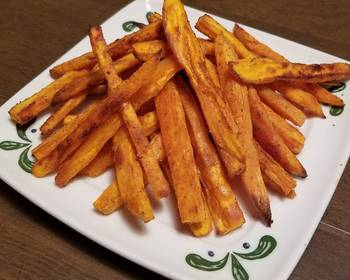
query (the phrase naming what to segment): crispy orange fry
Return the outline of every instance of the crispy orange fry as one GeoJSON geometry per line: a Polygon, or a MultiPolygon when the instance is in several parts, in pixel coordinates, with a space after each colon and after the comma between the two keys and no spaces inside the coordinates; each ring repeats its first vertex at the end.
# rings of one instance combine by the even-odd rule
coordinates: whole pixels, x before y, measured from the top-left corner
{"type": "Polygon", "coordinates": [[[301,132],[293,126],[289,124],[286,120],[276,113],[268,106],[262,102],[262,104],[269,118],[272,122],[276,130],[279,134],[287,146],[292,152],[296,154],[300,153],[304,145],[305,139],[305,138],[301,132]]]}
{"type": "Polygon", "coordinates": [[[233,32],[237,39],[243,43],[245,47],[251,51],[259,56],[269,58],[275,61],[284,62],[289,62],[286,58],[271,49],[271,48],[255,39],[255,38],[240,26],[237,24],[235,24],[233,32]]]}
{"type": "Polygon", "coordinates": [[[247,83],[258,84],[265,84],[281,80],[306,82],[311,83],[320,83],[332,81],[342,81],[350,78],[350,64],[344,63],[322,64],[308,64],[281,62],[277,62],[267,58],[255,57],[251,58],[238,60],[230,63],[231,73],[247,83]]]}
{"type": "MultiPolygon", "coordinates": [[[[114,60],[127,54],[132,52],[132,44],[137,42],[144,41],[159,39],[162,37],[163,30],[161,21],[157,21],[146,26],[142,28],[142,29],[115,41],[108,45],[108,51],[112,58],[114,60]]],[[[67,61],[61,64],[54,67],[50,70],[52,77],[57,78],[70,71],[77,70],[86,69],[90,69],[98,62],[93,52],[89,52],[85,54],[67,61]]]]}
{"type": "Polygon", "coordinates": [[[260,99],[269,106],[277,113],[284,118],[287,119],[297,126],[301,126],[305,123],[306,116],[301,110],[296,107],[286,99],[279,93],[273,90],[269,87],[264,85],[256,86],[260,99]]]}
{"type": "Polygon", "coordinates": [[[134,109],[131,104],[127,102],[123,104],[121,112],[122,116],[127,128],[131,139],[135,147],[139,161],[140,161],[146,176],[148,183],[150,183],[154,196],[159,199],[169,196],[169,185],[157,161],[154,156],[152,151],[149,149],[150,145],[146,135],[134,109]]]}
{"type": "Polygon", "coordinates": [[[286,172],[280,164],[276,161],[260,146],[258,142],[255,142],[257,148],[259,159],[264,181],[267,186],[272,190],[287,197],[292,198],[295,196],[294,188],[296,187],[296,180],[286,172]]]}
{"type": "MultiPolygon", "coordinates": [[[[105,77],[103,73],[98,66],[98,64],[96,64],[97,67],[87,72],[83,75],[74,79],[68,83],[62,88],[58,91],[53,100],[53,103],[56,104],[64,101],[71,98],[76,95],[78,95],[87,90],[88,90],[90,95],[91,91],[96,94],[96,88],[92,88],[90,91],[89,88],[95,86],[99,83],[105,79],[105,77]]],[[[114,68],[117,73],[118,74],[139,64],[140,62],[133,54],[129,54],[114,62],[114,68]]],[[[105,93],[105,87],[102,88],[98,93],[105,93]]]]}
{"type": "MultiPolygon", "coordinates": [[[[257,40],[250,34],[242,28],[237,24],[236,24],[234,28],[234,33],[237,38],[250,50],[256,54],[260,56],[269,58],[275,61],[282,62],[290,62],[286,58],[274,51],[266,45],[262,43],[257,40]]],[[[340,107],[345,105],[342,99],[335,95],[334,95],[322,87],[316,84],[308,84],[302,83],[298,85],[307,91],[312,93],[316,97],[319,102],[335,106],[339,106],[340,107]]]]}
{"type": "Polygon", "coordinates": [[[205,205],[203,200],[201,187],[192,149],[190,137],[187,130],[185,116],[181,102],[178,89],[174,82],[169,82],[161,92],[155,99],[156,109],[160,126],[163,144],[166,154],[170,169],[178,205],[181,221],[183,223],[197,223],[202,222],[206,219],[205,205]]]}
{"type": "Polygon", "coordinates": [[[115,168],[120,193],[123,203],[131,213],[145,222],[147,222],[154,219],[153,210],[144,186],[143,174],[142,169],[137,159],[130,139],[126,127],[120,129],[113,138],[113,144],[115,168]]]}
{"type": "Polygon", "coordinates": [[[275,160],[281,164],[286,171],[293,175],[301,177],[307,177],[307,174],[304,168],[296,157],[288,148],[279,135],[276,131],[274,127],[264,109],[259,98],[255,89],[251,87],[249,90],[249,101],[252,120],[254,131],[254,137],[261,145],[275,160]]]}
{"type": "Polygon", "coordinates": [[[30,97],[29,97],[12,107],[9,111],[12,120],[20,124],[24,124],[28,122],[37,116],[51,105],[53,99],[56,93],[69,82],[78,77],[84,75],[85,71],[77,72],[79,71],[73,71],[75,72],[70,72],[61,77],[61,78],[54,81],[44,88],[30,97]]]}
{"type": "Polygon", "coordinates": [[[283,94],[283,96],[293,103],[301,109],[307,114],[311,116],[315,116],[325,118],[321,107],[317,100],[312,94],[289,82],[278,81],[271,84],[274,89],[283,94]]]}
{"type": "Polygon", "coordinates": [[[222,98],[221,89],[216,87],[209,77],[205,64],[204,55],[199,43],[190,26],[182,3],[178,0],[165,0],[163,7],[163,22],[165,34],[171,49],[181,65],[183,66],[187,74],[199,100],[204,115],[221,157],[230,176],[232,177],[242,172],[244,168],[244,155],[240,144],[237,138],[237,128],[233,119],[229,108],[222,98]]]}
{"type": "Polygon", "coordinates": [[[237,60],[238,58],[230,44],[223,35],[218,35],[215,41],[215,49],[218,72],[219,72],[220,82],[226,99],[230,107],[237,124],[239,131],[239,139],[242,144],[246,158],[245,164],[246,168],[240,176],[241,181],[248,198],[249,198],[256,214],[264,220],[266,224],[270,226],[272,222],[271,216],[271,212],[268,194],[263,180],[258,159],[258,157],[253,138],[253,130],[248,98],[248,90],[247,86],[240,82],[235,80],[231,77],[228,65],[228,62],[237,60]]]}
{"type": "MultiPolygon", "coordinates": [[[[182,103],[185,111],[192,144],[195,152],[195,156],[200,172],[202,182],[206,189],[209,206],[211,205],[211,201],[215,201],[216,205],[216,213],[219,215],[222,222],[222,227],[216,229],[219,234],[225,234],[239,227],[245,222],[242,211],[239,206],[234,193],[226,177],[226,175],[216,150],[210,139],[208,129],[199,107],[194,98],[181,80],[177,79],[178,86],[182,103]]],[[[214,219],[215,226],[217,223],[215,217],[214,219]]]]}
{"type": "MultiPolygon", "coordinates": [[[[140,42],[133,44],[133,50],[136,57],[142,61],[146,61],[148,60],[153,56],[160,53],[161,57],[165,57],[169,55],[171,55],[171,51],[168,45],[165,41],[161,40],[154,40],[152,41],[148,41],[140,42]]],[[[205,55],[212,55],[214,54],[214,50],[213,43],[207,40],[201,39],[199,39],[202,49],[205,55]]]]}
{"type": "Polygon", "coordinates": [[[339,107],[343,107],[345,105],[343,100],[337,96],[331,93],[320,85],[316,84],[296,83],[296,85],[303,89],[305,91],[309,92],[314,95],[317,100],[321,103],[339,107]]]}
{"type": "Polygon", "coordinates": [[[104,172],[110,167],[114,164],[114,159],[112,149],[112,142],[108,141],[97,155],[80,173],[82,175],[88,176],[91,177],[95,177],[99,176],[104,172]]]}
{"type": "Polygon", "coordinates": [[[254,56],[254,54],[249,51],[232,33],[227,30],[210,16],[208,15],[202,15],[198,20],[195,26],[198,30],[207,36],[213,41],[215,41],[216,37],[220,35],[221,34],[228,40],[233,47],[235,51],[239,56],[241,58],[255,57],[254,56]]]}
{"type": "Polygon", "coordinates": [[[108,95],[115,95],[118,88],[122,81],[122,79],[118,75],[116,71],[113,66],[113,61],[111,57],[108,52],[105,40],[103,36],[102,30],[100,26],[91,26],[89,32],[89,36],[91,45],[94,53],[99,65],[99,67],[102,71],[107,81],[108,89],[108,95]]]}
{"type": "Polygon", "coordinates": [[[41,133],[42,135],[46,135],[52,132],[57,126],[67,115],[81,104],[85,100],[87,95],[86,94],[83,94],[76,96],[68,100],[53,114],[48,118],[40,128],[41,133]]]}
{"type": "Polygon", "coordinates": [[[107,187],[104,191],[97,199],[93,204],[96,210],[105,215],[109,215],[110,214],[119,208],[123,203],[120,193],[118,183],[116,179],[114,179],[111,185],[107,187]]]}
{"type": "Polygon", "coordinates": [[[215,85],[215,86],[220,87],[220,83],[218,75],[216,68],[216,67],[210,60],[206,58],[205,60],[205,64],[209,75],[211,79],[215,85]]]}
{"type": "Polygon", "coordinates": [[[196,237],[202,237],[208,235],[212,230],[212,223],[213,223],[209,208],[204,194],[202,191],[202,198],[204,202],[205,212],[205,216],[204,221],[203,221],[199,223],[195,223],[189,224],[190,230],[191,228],[192,234],[196,237]]]}

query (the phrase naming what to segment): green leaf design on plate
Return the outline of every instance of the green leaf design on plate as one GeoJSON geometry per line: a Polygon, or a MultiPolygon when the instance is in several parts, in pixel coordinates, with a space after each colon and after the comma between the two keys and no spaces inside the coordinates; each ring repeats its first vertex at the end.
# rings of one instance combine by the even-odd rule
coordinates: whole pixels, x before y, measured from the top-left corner
{"type": "Polygon", "coordinates": [[[345,89],[346,88],[346,84],[343,82],[338,82],[340,83],[335,83],[323,84],[322,86],[328,90],[329,91],[333,93],[339,92],[345,89]]]}
{"type": "Polygon", "coordinates": [[[236,280],[247,280],[249,279],[249,275],[248,274],[244,268],[233,254],[231,254],[231,260],[232,268],[231,266],[233,278],[236,280]]]}
{"type": "Polygon", "coordinates": [[[330,109],[330,115],[334,116],[338,116],[344,111],[344,107],[340,107],[332,106],[330,109]]]}
{"type": "Polygon", "coordinates": [[[145,24],[134,21],[128,21],[124,23],[123,23],[122,27],[125,32],[130,32],[134,30],[136,28],[141,28],[145,26],[145,24]]]}
{"type": "Polygon", "coordinates": [[[243,258],[249,260],[261,259],[269,255],[275,248],[277,244],[277,242],[273,237],[269,235],[264,235],[259,241],[257,248],[253,251],[249,253],[239,253],[235,252],[233,253],[243,258]]]}
{"type": "Polygon", "coordinates": [[[27,143],[23,143],[12,141],[4,141],[0,142],[0,149],[9,151],[10,150],[14,150],[22,148],[27,146],[31,144],[27,143]]]}
{"type": "Polygon", "coordinates": [[[26,124],[22,125],[18,124],[16,126],[17,135],[23,140],[27,142],[31,142],[29,143],[33,142],[27,137],[26,132],[26,131],[30,125],[31,126],[34,123],[36,119],[34,119],[32,120],[26,124]]]}
{"type": "Polygon", "coordinates": [[[227,255],[222,259],[218,261],[210,261],[204,258],[197,254],[188,254],[185,259],[187,263],[188,264],[194,268],[206,271],[214,271],[222,269],[226,264],[229,256],[228,252],[227,255]]]}
{"type": "Polygon", "coordinates": [[[28,154],[29,150],[31,146],[29,146],[25,150],[24,149],[20,155],[18,162],[19,166],[25,171],[29,173],[31,173],[31,169],[34,164],[34,162],[29,159],[28,154]]]}

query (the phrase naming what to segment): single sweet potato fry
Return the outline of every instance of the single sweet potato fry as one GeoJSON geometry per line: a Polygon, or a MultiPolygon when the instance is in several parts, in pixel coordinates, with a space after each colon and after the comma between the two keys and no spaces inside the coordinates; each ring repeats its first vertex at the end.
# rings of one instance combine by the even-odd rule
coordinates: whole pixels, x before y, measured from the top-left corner
{"type": "Polygon", "coordinates": [[[153,23],[157,21],[161,21],[162,20],[162,16],[158,13],[156,12],[152,12],[147,14],[147,19],[149,23],[153,23]]]}
{"type": "Polygon", "coordinates": [[[304,145],[305,139],[304,135],[297,129],[276,113],[268,106],[262,102],[263,103],[261,103],[265,110],[269,118],[272,122],[276,130],[283,140],[284,142],[291,151],[296,154],[300,153],[304,145]]]}
{"type": "Polygon", "coordinates": [[[213,137],[221,157],[230,176],[233,177],[243,171],[244,167],[244,154],[237,138],[237,128],[229,108],[222,98],[221,89],[215,86],[210,78],[205,65],[204,55],[197,38],[194,34],[188,22],[188,19],[182,3],[178,0],[165,0],[163,7],[163,24],[166,37],[174,55],[185,70],[195,91],[198,98],[211,134],[213,137]]]}
{"type": "Polygon", "coordinates": [[[298,126],[302,126],[306,119],[306,115],[289,101],[281,94],[275,91],[269,87],[264,85],[256,87],[259,96],[262,101],[270,107],[277,113],[284,118],[290,121],[294,124],[298,126]]]}
{"type": "MultiPolygon", "coordinates": [[[[178,78],[177,83],[182,103],[184,108],[191,140],[194,149],[196,162],[198,166],[202,183],[206,190],[209,207],[212,200],[216,202],[216,212],[219,216],[225,230],[221,230],[217,229],[218,233],[225,234],[241,226],[245,221],[241,210],[236,199],[236,197],[227,179],[225,172],[215,148],[210,138],[208,129],[198,103],[197,103],[184,83],[182,79],[178,78]]],[[[215,219],[213,215],[215,225],[216,223],[215,219]]]]}
{"type": "Polygon", "coordinates": [[[202,191],[202,199],[204,202],[205,212],[205,216],[204,221],[203,221],[199,223],[195,223],[189,224],[190,230],[191,228],[192,234],[196,237],[200,237],[207,236],[212,230],[212,225],[213,223],[209,208],[206,199],[205,195],[202,191]]]}
{"type": "Polygon", "coordinates": [[[269,154],[278,162],[283,166],[283,168],[291,174],[297,176],[304,178],[307,177],[307,173],[302,165],[296,157],[288,148],[280,136],[275,129],[272,123],[264,109],[259,98],[255,88],[250,87],[248,92],[250,108],[254,132],[254,137],[269,154]]]}
{"type": "Polygon", "coordinates": [[[155,198],[160,199],[169,196],[169,185],[160,167],[158,162],[154,156],[152,151],[149,149],[150,145],[146,135],[133,107],[129,102],[127,102],[121,105],[121,114],[122,116],[137,154],[139,161],[140,161],[148,182],[151,186],[155,198]]]}
{"type": "Polygon", "coordinates": [[[93,204],[96,210],[101,213],[105,215],[108,215],[112,213],[120,207],[121,207],[123,203],[120,193],[118,183],[116,179],[114,179],[111,185],[106,188],[93,204]]]}
{"type": "Polygon", "coordinates": [[[283,81],[279,81],[271,84],[272,88],[281,93],[287,99],[293,103],[306,113],[307,115],[319,117],[321,118],[325,118],[321,107],[316,98],[310,93],[297,86],[292,83],[283,81]]]}
{"type": "Polygon", "coordinates": [[[284,196],[291,198],[295,196],[294,188],[296,187],[296,180],[284,170],[282,166],[276,161],[262,148],[258,142],[255,142],[259,158],[259,162],[261,167],[262,172],[264,181],[268,188],[284,196]]]}
{"type": "Polygon", "coordinates": [[[169,82],[166,86],[155,99],[156,109],[160,126],[163,144],[171,172],[175,192],[181,221],[183,223],[199,223],[204,221],[206,217],[205,206],[204,201],[202,196],[202,192],[190,138],[187,129],[185,115],[179,94],[179,90],[174,82],[169,82]]]}
{"type": "Polygon", "coordinates": [[[47,135],[51,133],[61,122],[67,115],[85,101],[87,95],[83,93],[83,94],[75,96],[68,100],[54,113],[45,121],[43,125],[41,125],[40,130],[42,135],[47,135]]]}
{"type": "Polygon", "coordinates": [[[145,222],[152,220],[154,216],[152,207],[144,186],[143,173],[142,169],[137,159],[131,140],[125,127],[120,129],[113,138],[113,146],[116,175],[122,201],[126,207],[131,213],[145,222]]]}
{"type": "MultiPolygon", "coordinates": [[[[156,21],[131,34],[127,35],[122,38],[115,41],[108,45],[108,51],[112,58],[114,60],[132,52],[132,44],[137,42],[144,41],[155,40],[161,38],[163,33],[162,25],[162,21],[156,21]]],[[[52,77],[57,78],[70,71],[76,70],[87,69],[92,69],[97,62],[97,60],[93,52],[89,52],[78,57],[74,58],[52,68],[50,71],[52,77]]]]}
{"type": "Polygon", "coordinates": [[[87,71],[74,71],[66,74],[60,78],[54,81],[40,91],[29,97],[12,107],[9,111],[12,120],[16,121],[15,122],[23,125],[33,119],[46,109],[49,108],[56,93],[68,83],[73,80],[77,77],[84,75],[87,71]]]}
{"type": "Polygon", "coordinates": [[[100,26],[91,26],[89,32],[90,43],[94,53],[99,65],[99,67],[102,71],[107,82],[108,88],[108,95],[115,95],[118,88],[122,81],[122,79],[118,76],[117,72],[113,66],[113,61],[111,57],[108,53],[107,45],[103,36],[102,30],[100,26]]]}
{"type": "Polygon", "coordinates": [[[234,62],[230,62],[231,73],[234,75],[239,77],[244,82],[255,84],[266,84],[281,80],[294,81],[298,81],[310,83],[320,83],[332,81],[342,81],[350,78],[350,64],[344,63],[322,64],[307,64],[284,62],[277,62],[267,58],[255,57],[251,58],[238,60],[234,62]]]}
{"type": "Polygon", "coordinates": [[[258,157],[253,138],[253,131],[252,122],[248,98],[248,89],[246,85],[236,80],[230,75],[230,71],[228,66],[228,62],[237,60],[238,56],[234,51],[229,42],[223,35],[216,36],[215,45],[215,50],[217,66],[220,79],[221,87],[234,117],[236,121],[239,132],[238,136],[244,150],[246,156],[245,169],[240,176],[241,181],[250,203],[255,211],[254,214],[263,219],[266,224],[270,226],[272,222],[270,204],[268,194],[261,173],[258,157]]]}

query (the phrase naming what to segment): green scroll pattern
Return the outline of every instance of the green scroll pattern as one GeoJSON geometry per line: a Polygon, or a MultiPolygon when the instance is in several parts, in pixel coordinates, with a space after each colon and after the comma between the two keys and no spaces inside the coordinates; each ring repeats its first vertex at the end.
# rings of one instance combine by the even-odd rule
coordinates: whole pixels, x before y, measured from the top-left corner
{"type": "Polygon", "coordinates": [[[252,251],[247,253],[243,253],[235,252],[228,253],[221,259],[215,261],[211,261],[197,254],[192,253],[187,255],[185,259],[186,263],[192,267],[204,271],[216,271],[224,268],[228,261],[229,257],[231,257],[231,266],[232,276],[234,280],[249,280],[249,275],[238,259],[241,258],[247,260],[255,260],[264,258],[271,254],[277,246],[277,242],[274,237],[268,235],[264,235],[259,241],[258,246],[252,251]]]}

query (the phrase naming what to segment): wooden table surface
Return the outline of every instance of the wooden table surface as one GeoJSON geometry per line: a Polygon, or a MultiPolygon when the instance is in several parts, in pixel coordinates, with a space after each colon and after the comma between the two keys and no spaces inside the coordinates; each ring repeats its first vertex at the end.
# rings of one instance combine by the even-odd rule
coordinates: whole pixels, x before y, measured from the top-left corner
{"type": "MultiPolygon", "coordinates": [[[[0,279],[146,279],[162,279],[162,277],[127,260],[99,246],[55,219],[22,197],[0,180],[0,279]]],[[[86,0],[82,1],[72,0],[14,0],[0,2],[0,86],[0,105],[35,77],[45,68],[86,35],[89,24],[100,24],[130,1],[124,0],[86,0]]],[[[304,44],[350,60],[350,1],[346,0],[333,1],[317,0],[308,1],[268,0],[239,1],[235,0],[194,0],[184,2],[189,5],[257,28],[304,44]]],[[[350,165],[347,166],[333,198],[306,251],[289,279],[349,279],[350,271],[350,165]]]]}

